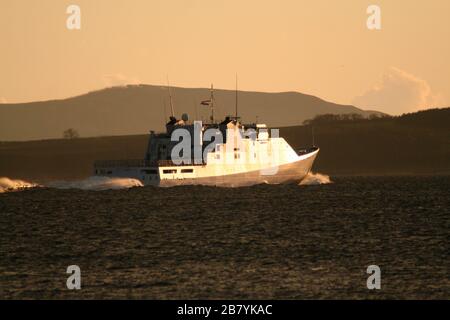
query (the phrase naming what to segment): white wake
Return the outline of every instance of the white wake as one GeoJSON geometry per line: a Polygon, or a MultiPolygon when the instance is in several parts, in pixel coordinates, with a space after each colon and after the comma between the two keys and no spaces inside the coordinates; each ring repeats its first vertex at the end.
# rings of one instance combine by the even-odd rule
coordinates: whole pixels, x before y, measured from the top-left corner
{"type": "Polygon", "coordinates": [[[20,180],[12,179],[5,177],[0,177],[0,193],[16,191],[20,191],[25,189],[37,187],[46,187],[60,189],[70,189],[93,190],[95,191],[125,189],[133,187],[142,187],[143,185],[139,180],[131,178],[113,178],[96,176],[92,176],[83,180],[71,181],[56,181],[47,183],[44,185],[20,180]]]}
{"type": "Polygon", "coordinates": [[[300,183],[299,185],[315,185],[328,184],[332,183],[332,182],[329,176],[324,174],[310,172],[300,183]]]}
{"type": "Polygon", "coordinates": [[[6,177],[0,177],[0,193],[12,191],[17,191],[29,188],[37,187],[39,185],[37,184],[21,180],[11,179],[10,179],[6,177]]]}
{"type": "Polygon", "coordinates": [[[57,181],[49,183],[45,186],[52,188],[63,189],[70,189],[93,190],[97,191],[104,190],[110,190],[125,189],[133,187],[142,187],[143,185],[139,180],[131,178],[115,178],[96,176],[92,176],[86,179],[75,181],[57,181]]]}

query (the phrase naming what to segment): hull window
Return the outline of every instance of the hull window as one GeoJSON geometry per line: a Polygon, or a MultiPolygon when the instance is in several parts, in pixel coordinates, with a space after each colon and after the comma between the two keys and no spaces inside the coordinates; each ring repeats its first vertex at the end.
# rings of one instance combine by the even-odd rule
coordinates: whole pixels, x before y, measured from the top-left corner
{"type": "Polygon", "coordinates": [[[175,169],[167,169],[162,171],[164,172],[162,173],[167,174],[172,174],[177,173],[177,170],[175,169]]]}
{"type": "Polygon", "coordinates": [[[194,170],[192,169],[181,169],[181,173],[193,173],[194,170]]]}

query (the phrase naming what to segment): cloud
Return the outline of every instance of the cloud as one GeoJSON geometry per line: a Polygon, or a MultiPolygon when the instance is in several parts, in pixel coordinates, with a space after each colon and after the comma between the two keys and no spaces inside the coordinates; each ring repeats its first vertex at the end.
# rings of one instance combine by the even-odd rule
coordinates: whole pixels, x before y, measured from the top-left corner
{"type": "Polygon", "coordinates": [[[140,83],[139,79],[134,77],[128,77],[122,74],[119,73],[117,74],[103,75],[103,80],[106,86],[111,87],[116,86],[135,85],[140,83]]]}
{"type": "Polygon", "coordinates": [[[365,108],[369,108],[395,115],[435,107],[439,101],[439,96],[433,93],[429,85],[426,81],[395,67],[391,67],[383,76],[381,82],[376,85],[362,95],[354,98],[353,103],[357,106],[365,108]]]}

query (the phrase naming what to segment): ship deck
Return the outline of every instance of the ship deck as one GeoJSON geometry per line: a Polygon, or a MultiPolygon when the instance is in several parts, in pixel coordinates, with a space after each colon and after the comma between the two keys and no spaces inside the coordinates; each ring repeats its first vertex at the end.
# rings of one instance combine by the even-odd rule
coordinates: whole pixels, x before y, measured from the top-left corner
{"type": "Polygon", "coordinates": [[[179,167],[186,166],[202,166],[207,164],[203,163],[198,164],[194,163],[188,164],[183,163],[181,164],[176,164],[171,160],[164,160],[150,161],[142,159],[128,159],[126,160],[99,160],[94,162],[94,168],[102,168],[121,167],[138,168],[143,167],[141,168],[148,167],[168,167],[181,166],[179,167]]]}

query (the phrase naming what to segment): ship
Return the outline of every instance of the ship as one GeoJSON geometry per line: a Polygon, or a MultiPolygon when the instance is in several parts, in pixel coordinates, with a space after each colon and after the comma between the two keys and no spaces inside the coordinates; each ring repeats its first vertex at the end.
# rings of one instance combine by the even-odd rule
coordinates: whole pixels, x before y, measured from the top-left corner
{"type": "Polygon", "coordinates": [[[190,122],[188,114],[183,114],[180,120],[174,116],[174,110],[169,87],[170,104],[172,113],[167,123],[165,132],[150,131],[150,135],[146,152],[142,159],[110,160],[95,161],[94,172],[96,176],[137,179],[144,185],[167,187],[185,185],[199,185],[223,187],[240,187],[261,184],[274,184],[299,183],[308,175],[319,152],[319,148],[313,144],[309,147],[295,150],[289,145],[285,139],[279,136],[279,131],[275,129],[269,129],[266,124],[260,123],[243,124],[238,116],[237,109],[237,88],[236,92],[236,111],[234,116],[227,116],[219,123],[214,116],[214,107],[215,103],[213,87],[211,85],[210,98],[200,103],[211,108],[211,115],[208,122],[198,121],[190,122]]]}

